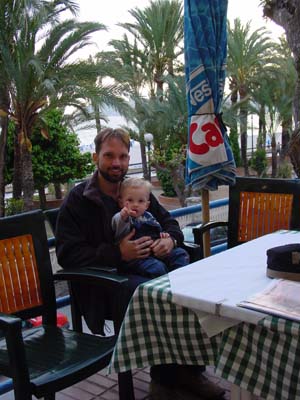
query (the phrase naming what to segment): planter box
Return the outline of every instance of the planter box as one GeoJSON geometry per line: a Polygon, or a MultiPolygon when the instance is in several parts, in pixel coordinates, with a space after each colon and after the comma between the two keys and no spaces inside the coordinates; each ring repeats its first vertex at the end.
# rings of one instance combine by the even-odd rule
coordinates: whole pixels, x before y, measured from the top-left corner
{"type": "Polygon", "coordinates": [[[162,206],[163,206],[168,209],[182,208],[181,207],[180,203],[177,197],[172,197],[164,196],[163,194],[159,194],[158,196],[158,200],[162,206]]]}

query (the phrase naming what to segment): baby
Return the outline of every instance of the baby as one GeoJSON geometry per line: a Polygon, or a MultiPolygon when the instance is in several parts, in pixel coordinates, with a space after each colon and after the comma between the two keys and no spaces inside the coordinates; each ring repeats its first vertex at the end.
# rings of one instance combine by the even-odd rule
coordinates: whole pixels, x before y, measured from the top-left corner
{"type": "MultiPolygon", "coordinates": [[[[120,196],[119,203],[122,210],[113,216],[112,223],[112,227],[115,234],[115,239],[117,243],[134,228],[135,232],[134,239],[144,236],[149,236],[154,240],[166,238],[170,237],[169,233],[163,231],[160,224],[151,213],[147,211],[150,203],[149,199],[152,187],[150,182],[140,178],[127,178],[122,182],[120,190],[120,196]]],[[[119,272],[133,273],[152,278],[162,275],[189,263],[189,257],[184,249],[179,247],[173,249],[170,253],[161,259],[151,256],[144,259],[138,259],[128,262],[124,262],[119,272]]]]}

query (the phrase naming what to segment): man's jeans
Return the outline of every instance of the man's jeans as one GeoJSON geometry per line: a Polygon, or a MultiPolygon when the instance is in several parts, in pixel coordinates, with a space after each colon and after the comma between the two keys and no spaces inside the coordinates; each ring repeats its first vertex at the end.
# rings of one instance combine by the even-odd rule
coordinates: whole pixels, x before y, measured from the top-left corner
{"type": "Polygon", "coordinates": [[[162,259],[159,259],[154,257],[150,257],[143,259],[136,260],[123,264],[119,271],[125,273],[135,274],[146,277],[153,278],[160,276],[186,265],[189,263],[189,256],[187,252],[183,249],[178,247],[172,250],[171,253],[166,256],[162,259]]]}

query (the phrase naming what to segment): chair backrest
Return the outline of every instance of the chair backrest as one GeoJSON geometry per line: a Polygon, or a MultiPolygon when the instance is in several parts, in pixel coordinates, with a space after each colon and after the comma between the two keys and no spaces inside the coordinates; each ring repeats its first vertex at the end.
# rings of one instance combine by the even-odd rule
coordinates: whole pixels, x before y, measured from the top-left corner
{"type": "Polygon", "coordinates": [[[228,238],[228,247],[232,247],[236,245],[275,231],[281,229],[300,229],[300,180],[242,177],[237,177],[235,185],[230,187],[229,192],[228,238]]]}
{"type": "Polygon", "coordinates": [[[45,216],[49,223],[51,227],[54,234],[55,234],[56,224],[59,211],[59,208],[53,208],[55,209],[51,209],[45,210],[43,211],[45,216]]]}
{"type": "Polygon", "coordinates": [[[0,218],[0,311],[9,314],[14,314],[23,319],[27,319],[41,315],[43,316],[43,322],[49,324],[56,324],[56,310],[55,293],[52,274],[52,269],[48,247],[44,216],[41,210],[34,211],[3,218],[0,218]]]}

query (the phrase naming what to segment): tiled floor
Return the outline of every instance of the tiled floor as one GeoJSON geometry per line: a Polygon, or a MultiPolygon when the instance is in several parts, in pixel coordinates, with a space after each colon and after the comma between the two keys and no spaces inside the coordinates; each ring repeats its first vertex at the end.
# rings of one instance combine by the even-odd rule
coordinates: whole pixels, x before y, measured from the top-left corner
{"type": "MultiPolygon", "coordinates": [[[[105,371],[98,373],[79,383],[56,394],[56,400],[119,400],[118,393],[117,375],[115,374],[107,375],[105,371]]],[[[135,400],[203,400],[203,397],[196,396],[182,390],[172,390],[161,387],[152,387],[151,380],[148,368],[133,371],[133,381],[135,393],[135,400]]],[[[205,374],[207,378],[225,390],[224,400],[230,400],[230,384],[224,380],[215,376],[212,367],[207,367],[205,374]]],[[[13,392],[8,392],[0,397],[1,400],[14,400],[13,392]]],[[[254,396],[254,400],[262,400],[258,398],[254,396]]]]}
{"type": "MultiPolygon", "coordinates": [[[[57,394],[57,400],[118,400],[118,394],[117,375],[115,374],[106,376],[102,372],[95,375],[80,383],[57,394]]],[[[150,376],[148,367],[144,369],[134,371],[133,376],[136,400],[201,400],[201,398],[180,390],[167,390],[156,386],[155,397],[151,394],[150,376]]],[[[209,379],[225,389],[225,394],[224,399],[229,400],[230,398],[230,385],[225,381],[214,376],[212,368],[208,367],[206,374],[209,379]]]]}

